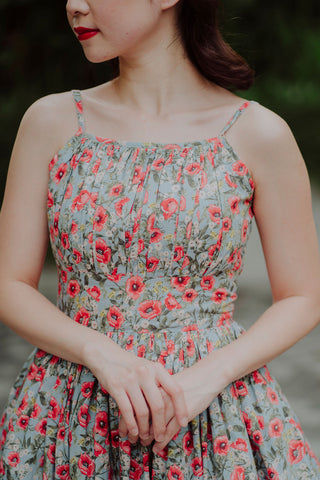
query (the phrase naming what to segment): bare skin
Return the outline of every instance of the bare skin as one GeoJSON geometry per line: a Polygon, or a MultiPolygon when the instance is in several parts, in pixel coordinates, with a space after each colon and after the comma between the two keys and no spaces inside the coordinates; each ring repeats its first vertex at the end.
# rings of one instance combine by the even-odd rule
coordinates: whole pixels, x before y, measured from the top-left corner
{"type": "MultiPolygon", "coordinates": [[[[28,341],[48,352],[70,361],[87,365],[117,401],[122,414],[119,430],[133,442],[140,438],[146,445],[156,438],[155,448],[162,449],[186,422],[202,412],[226,385],[275,358],[312,330],[320,322],[320,255],[312,211],[310,184],[305,164],[288,124],[275,113],[261,105],[252,104],[227,134],[228,141],[251,172],[255,183],[254,210],[272,289],[273,303],[247,332],[231,344],[211,353],[192,367],[172,376],[153,362],[135,358],[102,334],[76,323],[41,295],[37,289],[48,245],[46,206],[47,197],[48,165],[53,156],[77,130],[73,99],[69,91],[44,97],[33,104],[23,117],[12,153],[0,221],[0,315],[3,322],[28,341]],[[126,382],[118,380],[124,374],[126,382]]],[[[174,7],[178,0],[69,0],[66,6],[70,25],[100,28],[100,34],[82,44],[86,56],[90,62],[100,62],[120,55],[120,78],[83,91],[83,103],[88,133],[120,140],[170,143],[209,139],[217,134],[244,100],[224,89],[205,81],[182,53],[182,48],[178,40],[174,41],[174,7]]]]}

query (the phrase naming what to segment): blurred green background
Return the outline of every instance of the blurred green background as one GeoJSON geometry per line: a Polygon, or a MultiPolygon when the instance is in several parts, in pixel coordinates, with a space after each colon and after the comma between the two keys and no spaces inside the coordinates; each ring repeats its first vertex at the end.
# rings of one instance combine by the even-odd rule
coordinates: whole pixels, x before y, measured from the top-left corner
{"type": "MultiPolygon", "coordinates": [[[[320,0],[272,0],[268,2],[257,0],[223,0],[222,30],[227,41],[245,58],[256,72],[256,82],[250,90],[235,92],[244,97],[256,100],[285,118],[293,131],[306,162],[309,173],[315,181],[320,182],[320,165],[319,156],[320,148],[319,121],[320,103],[320,0]]],[[[1,0],[0,30],[2,48],[0,55],[1,80],[0,101],[1,122],[0,137],[1,146],[0,199],[1,204],[11,150],[24,111],[39,97],[52,93],[78,88],[84,88],[108,81],[111,72],[109,64],[90,64],[83,55],[82,49],[67,23],[65,11],[66,2],[41,2],[34,0],[1,0]]]]}

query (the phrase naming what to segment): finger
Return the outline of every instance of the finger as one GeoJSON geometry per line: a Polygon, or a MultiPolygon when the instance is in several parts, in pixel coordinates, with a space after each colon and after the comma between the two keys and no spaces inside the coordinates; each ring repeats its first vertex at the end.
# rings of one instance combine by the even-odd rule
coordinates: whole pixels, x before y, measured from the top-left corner
{"type": "Polygon", "coordinates": [[[123,416],[121,415],[120,414],[119,429],[119,436],[122,438],[126,437],[128,434],[128,429],[123,416]]]}
{"type": "MultiPolygon", "coordinates": [[[[165,405],[161,394],[158,387],[155,383],[154,379],[151,375],[145,377],[141,383],[140,386],[151,410],[153,430],[154,436],[156,439],[161,441],[164,437],[166,429],[165,416],[165,405]]],[[[149,434],[149,427],[148,429],[148,436],[149,434]]]]}
{"type": "Polygon", "coordinates": [[[138,434],[143,440],[149,436],[149,420],[150,414],[148,405],[144,396],[143,395],[139,385],[137,384],[131,384],[127,390],[127,394],[129,397],[135,413],[139,431],[138,434]]]}
{"type": "Polygon", "coordinates": [[[137,436],[139,433],[138,425],[134,416],[134,412],[130,400],[124,391],[120,392],[115,395],[112,395],[118,405],[119,410],[120,410],[125,422],[130,435],[137,436]]]}
{"type": "Polygon", "coordinates": [[[184,427],[188,425],[188,412],[183,389],[176,379],[165,370],[165,368],[160,368],[157,373],[158,374],[157,378],[162,387],[164,388],[170,397],[174,405],[175,411],[175,415],[179,424],[184,427]]]}
{"type": "Polygon", "coordinates": [[[155,454],[159,453],[179,431],[180,431],[181,427],[178,422],[176,417],[173,417],[168,423],[166,432],[165,437],[161,442],[156,441],[152,449],[155,454]]]}

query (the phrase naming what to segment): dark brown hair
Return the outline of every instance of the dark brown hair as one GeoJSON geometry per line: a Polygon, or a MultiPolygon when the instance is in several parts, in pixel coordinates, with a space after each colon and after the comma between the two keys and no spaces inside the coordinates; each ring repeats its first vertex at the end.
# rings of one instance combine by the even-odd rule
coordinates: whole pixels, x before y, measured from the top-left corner
{"type": "MultiPolygon", "coordinates": [[[[219,14],[220,0],[180,0],[176,6],[177,10],[176,25],[187,55],[190,60],[202,75],[207,79],[222,87],[232,90],[237,89],[242,90],[246,90],[253,84],[255,72],[248,64],[244,58],[239,54],[224,40],[220,31],[219,20],[219,14]]],[[[114,77],[119,76],[119,56],[109,61],[112,69],[112,73],[114,77]]]]}

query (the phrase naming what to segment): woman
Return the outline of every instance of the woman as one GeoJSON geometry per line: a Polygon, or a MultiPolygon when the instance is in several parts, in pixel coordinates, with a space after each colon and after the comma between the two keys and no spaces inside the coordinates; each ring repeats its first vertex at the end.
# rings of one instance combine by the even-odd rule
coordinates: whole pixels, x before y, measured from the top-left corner
{"type": "Polygon", "coordinates": [[[306,166],[290,129],[281,117],[254,101],[248,101],[232,93],[233,88],[248,88],[254,79],[251,68],[221,39],[216,20],[218,1],[199,0],[67,0],[68,20],[90,62],[98,63],[119,57],[119,75],[107,83],[82,91],[75,90],[41,98],[30,107],[22,119],[12,154],[0,222],[0,313],[2,321],[35,346],[13,386],[1,420],[1,475],[7,479],[192,479],[313,479],[320,478],[320,464],[301,429],[300,422],[265,364],[292,346],[319,323],[320,258],[311,205],[310,186],[306,166]],[[258,226],[272,289],[273,303],[247,332],[233,318],[237,284],[254,216],[258,226]],[[37,289],[49,240],[57,263],[59,278],[57,305],[51,304],[37,289]]]}

